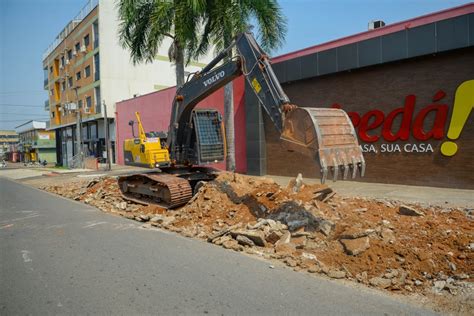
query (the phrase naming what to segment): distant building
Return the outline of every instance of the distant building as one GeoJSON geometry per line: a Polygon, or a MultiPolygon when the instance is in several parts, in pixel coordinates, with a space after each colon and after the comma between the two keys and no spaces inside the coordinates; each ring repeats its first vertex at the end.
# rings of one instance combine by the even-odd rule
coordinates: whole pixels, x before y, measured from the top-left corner
{"type": "MultiPolygon", "coordinates": [[[[129,51],[122,48],[118,38],[118,18],[115,0],[89,0],[79,14],[71,20],[50,45],[43,55],[44,87],[49,93],[49,98],[45,103],[45,109],[50,115],[50,129],[55,131],[58,140],[57,157],[59,164],[67,166],[76,154],[75,135],[77,116],[82,117],[82,140],[86,154],[102,158],[105,151],[104,103],[107,107],[112,144],[115,149],[115,102],[162,89],[175,85],[175,70],[169,60],[167,52],[172,40],[167,38],[159,50],[154,62],[134,66],[131,61],[129,51]]],[[[211,53],[199,62],[191,62],[184,71],[194,72],[200,69],[213,58],[211,53]]]]}
{"type": "Polygon", "coordinates": [[[54,131],[47,130],[47,123],[45,122],[31,120],[16,127],[15,129],[19,136],[19,140],[18,151],[20,155],[20,161],[27,162],[36,162],[45,160],[49,163],[56,163],[56,140],[54,131]]]}
{"type": "Polygon", "coordinates": [[[8,159],[7,154],[13,150],[14,148],[18,143],[19,139],[18,135],[15,131],[11,130],[0,130],[0,159],[8,159]]]}

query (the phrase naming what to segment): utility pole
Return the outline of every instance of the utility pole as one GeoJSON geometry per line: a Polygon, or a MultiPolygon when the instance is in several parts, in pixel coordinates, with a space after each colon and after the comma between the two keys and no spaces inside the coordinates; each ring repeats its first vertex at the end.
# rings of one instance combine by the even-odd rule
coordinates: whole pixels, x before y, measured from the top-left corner
{"type": "Polygon", "coordinates": [[[83,159],[82,146],[81,144],[82,142],[81,132],[82,134],[81,123],[81,110],[79,107],[79,101],[78,92],[79,86],[77,86],[73,89],[75,90],[76,98],[76,155],[79,155],[79,164],[82,169],[84,167],[83,163],[83,159]]]}
{"type": "Polygon", "coordinates": [[[102,100],[102,104],[104,111],[104,121],[105,135],[106,155],[107,162],[107,166],[106,170],[110,171],[112,169],[111,166],[111,155],[110,151],[111,147],[109,131],[109,123],[107,113],[107,107],[104,100],[103,102],[102,100]]]}

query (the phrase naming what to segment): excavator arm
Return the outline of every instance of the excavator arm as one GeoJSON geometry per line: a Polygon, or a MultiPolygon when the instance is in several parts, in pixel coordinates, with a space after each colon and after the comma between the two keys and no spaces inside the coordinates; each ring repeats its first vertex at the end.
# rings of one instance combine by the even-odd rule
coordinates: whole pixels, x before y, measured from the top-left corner
{"type": "Polygon", "coordinates": [[[142,141],[146,139],[146,134],[143,127],[141,120],[141,118],[139,112],[135,112],[135,114],[137,121],[139,137],[142,141]]]}
{"type": "Polygon", "coordinates": [[[279,131],[285,147],[289,150],[303,153],[318,161],[321,167],[322,182],[326,181],[329,171],[333,172],[335,181],[340,173],[346,179],[350,171],[351,175],[355,177],[358,169],[363,177],[365,169],[365,162],[352,124],[346,113],[341,109],[313,108],[299,108],[292,104],[282,88],[271,66],[268,56],[264,53],[250,33],[242,33],[235,38],[231,45],[224,50],[205,67],[177,90],[172,109],[168,141],[171,159],[177,164],[185,164],[189,162],[191,143],[191,134],[194,128],[192,117],[193,110],[199,102],[231,81],[243,74],[251,86],[260,103],[268,114],[275,127],[279,131]],[[232,51],[235,47],[238,56],[232,57],[232,51]],[[216,65],[227,57],[227,62],[221,65],[216,65]]]}

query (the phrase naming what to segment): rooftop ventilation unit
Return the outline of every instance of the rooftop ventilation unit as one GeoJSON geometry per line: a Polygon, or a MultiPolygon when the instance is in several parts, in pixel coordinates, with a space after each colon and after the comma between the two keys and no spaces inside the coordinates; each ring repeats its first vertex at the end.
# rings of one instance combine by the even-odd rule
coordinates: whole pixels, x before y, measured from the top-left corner
{"type": "Polygon", "coordinates": [[[385,26],[386,25],[384,21],[380,20],[374,20],[370,22],[369,21],[368,28],[370,30],[372,30],[380,28],[385,26]]]}

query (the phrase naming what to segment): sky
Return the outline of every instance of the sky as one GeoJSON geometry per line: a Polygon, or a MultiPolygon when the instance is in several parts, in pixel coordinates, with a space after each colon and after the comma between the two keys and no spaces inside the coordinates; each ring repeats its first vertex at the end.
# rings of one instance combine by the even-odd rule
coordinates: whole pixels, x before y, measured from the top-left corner
{"type": "MultiPolygon", "coordinates": [[[[48,94],[43,88],[42,54],[48,46],[64,27],[79,12],[88,0],[0,0],[0,129],[11,129],[31,119],[48,120],[48,115],[44,108],[44,103],[48,98],[48,94]]],[[[287,20],[288,31],[285,43],[281,48],[270,54],[276,56],[367,30],[367,22],[378,18],[390,24],[467,3],[470,1],[442,0],[309,0],[282,0],[278,1],[287,20]]]]}

